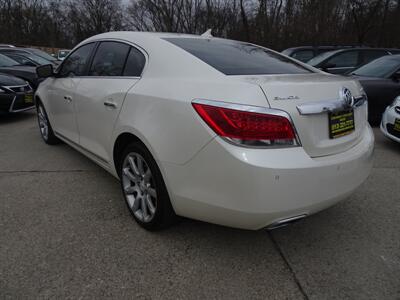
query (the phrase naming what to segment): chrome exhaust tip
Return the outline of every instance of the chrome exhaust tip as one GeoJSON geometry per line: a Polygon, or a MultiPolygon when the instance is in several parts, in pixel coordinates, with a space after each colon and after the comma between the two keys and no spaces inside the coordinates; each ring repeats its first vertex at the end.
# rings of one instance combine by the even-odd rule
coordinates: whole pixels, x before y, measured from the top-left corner
{"type": "Polygon", "coordinates": [[[302,214],[302,215],[295,216],[279,220],[271,224],[266,227],[267,230],[271,230],[279,228],[284,227],[297,222],[303,219],[308,216],[306,214],[302,214]]]}

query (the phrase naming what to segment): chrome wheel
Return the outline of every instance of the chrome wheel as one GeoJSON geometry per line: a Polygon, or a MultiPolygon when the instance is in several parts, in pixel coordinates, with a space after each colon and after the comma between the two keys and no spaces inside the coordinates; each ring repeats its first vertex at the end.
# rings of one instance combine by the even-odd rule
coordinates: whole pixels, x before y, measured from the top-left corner
{"type": "Polygon", "coordinates": [[[123,163],[122,170],[122,185],[124,194],[130,208],[137,219],[142,222],[147,223],[153,219],[157,208],[157,196],[152,173],[148,165],[142,156],[138,153],[132,152],[127,155],[123,163]]]}
{"type": "Polygon", "coordinates": [[[38,107],[37,113],[39,122],[39,126],[42,137],[47,141],[48,139],[49,129],[47,117],[42,106],[40,104],[38,107]]]}

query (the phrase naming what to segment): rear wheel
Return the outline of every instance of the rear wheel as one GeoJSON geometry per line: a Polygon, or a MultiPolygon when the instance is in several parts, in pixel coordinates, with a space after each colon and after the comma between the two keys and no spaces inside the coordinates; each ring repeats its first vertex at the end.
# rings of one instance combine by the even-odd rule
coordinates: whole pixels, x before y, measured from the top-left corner
{"type": "Polygon", "coordinates": [[[158,230],[172,225],[177,218],[172,207],[167,190],[160,171],[155,161],[149,151],[140,143],[136,142],[129,145],[124,151],[120,165],[121,186],[126,203],[133,217],[139,225],[148,230],[158,230]]]}
{"type": "Polygon", "coordinates": [[[38,122],[40,131],[42,138],[46,144],[53,145],[60,143],[60,140],[55,136],[50,123],[46,112],[42,103],[37,104],[37,110],[38,122]]]}

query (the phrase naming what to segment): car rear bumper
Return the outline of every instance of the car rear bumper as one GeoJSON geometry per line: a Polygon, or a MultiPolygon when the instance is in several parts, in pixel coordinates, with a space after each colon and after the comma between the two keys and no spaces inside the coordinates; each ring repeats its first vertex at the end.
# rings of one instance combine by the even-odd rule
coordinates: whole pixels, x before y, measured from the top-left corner
{"type": "Polygon", "coordinates": [[[400,143],[400,132],[398,132],[394,131],[393,127],[396,119],[400,119],[400,115],[399,114],[395,112],[393,108],[386,108],[386,109],[382,117],[382,122],[381,120],[380,128],[383,134],[387,137],[395,141],[400,143]]]}
{"type": "Polygon", "coordinates": [[[227,143],[219,138],[215,138],[206,146],[189,162],[183,165],[161,163],[173,206],[178,215],[213,223],[234,227],[248,229],[260,229],[283,219],[303,215],[309,215],[330,206],[347,197],[368,178],[372,165],[372,158],[374,139],[372,129],[368,126],[364,132],[362,140],[354,147],[342,153],[318,158],[312,158],[300,147],[281,149],[253,149],[238,147],[227,143]]]}

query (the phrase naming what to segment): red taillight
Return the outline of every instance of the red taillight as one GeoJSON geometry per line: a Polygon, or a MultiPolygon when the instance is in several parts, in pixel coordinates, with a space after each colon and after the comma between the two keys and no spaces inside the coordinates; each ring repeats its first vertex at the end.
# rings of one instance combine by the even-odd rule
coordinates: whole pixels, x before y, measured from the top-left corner
{"type": "Polygon", "coordinates": [[[234,109],[230,107],[217,106],[195,102],[191,104],[204,121],[220,136],[241,144],[255,146],[290,145],[296,145],[296,136],[293,128],[288,118],[280,115],[256,112],[245,110],[240,110],[240,105],[235,105],[234,109]]]}

